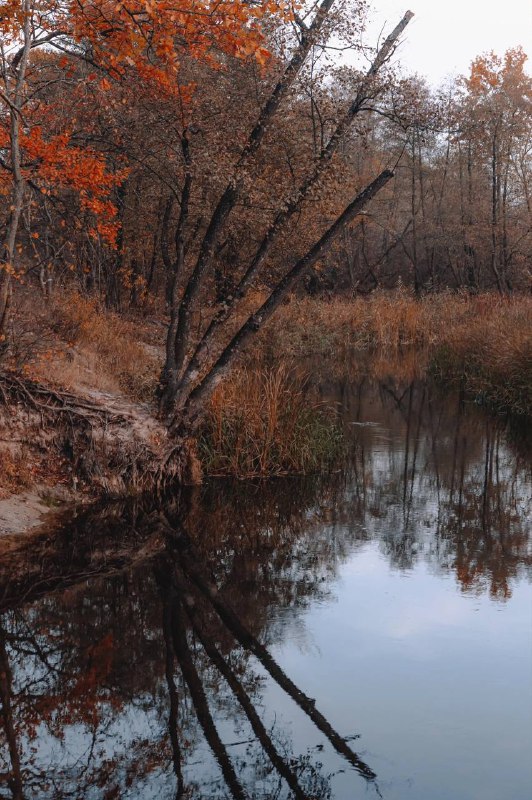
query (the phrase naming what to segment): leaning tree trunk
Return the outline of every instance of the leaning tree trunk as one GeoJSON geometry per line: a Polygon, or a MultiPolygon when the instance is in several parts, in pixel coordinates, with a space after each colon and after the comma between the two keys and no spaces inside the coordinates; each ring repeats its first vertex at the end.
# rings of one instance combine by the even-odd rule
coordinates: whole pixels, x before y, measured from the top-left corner
{"type": "MultiPolygon", "coordinates": [[[[216,205],[200,247],[197,260],[178,305],[175,291],[171,313],[171,324],[168,331],[166,348],[167,357],[163,374],[164,387],[161,405],[168,409],[173,401],[183,369],[190,337],[193,310],[202,288],[204,280],[211,267],[224,224],[240,198],[244,187],[243,174],[249,161],[259,148],[268,127],[283,100],[294,83],[335,0],[322,0],[310,26],[302,26],[301,39],[286,68],[263,107],[242,151],[233,175],[216,205]]],[[[185,157],[186,177],[184,191],[190,193],[190,186],[187,182],[190,169],[185,157]]],[[[179,227],[187,221],[180,216],[179,227]]],[[[178,258],[184,259],[184,252],[178,253],[178,258]]]]}
{"type": "MultiPolygon", "coordinates": [[[[196,345],[191,341],[190,318],[196,300],[213,261],[215,248],[226,221],[243,191],[241,176],[250,158],[257,150],[265,131],[301,67],[332,3],[323,1],[312,24],[306,31],[284,74],[263,109],[238,162],[235,175],[224,192],[213,213],[200,249],[197,261],[176,312],[173,307],[168,335],[162,410],[166,413],[171,428],[174,432],[183,427],[175,422],[181,418],[191,396],[203,398],[211,379],[219,382],[219,364],[209,364],[214,337],[219,332],[223,335],[226,325],[237,313],[241,299],[245,297],[258,277],[273,247],[294,216],[299,213],[312,188],[317,184],[355,118],[366,106],[367,99],[375,99],[379,92],[374,79],[392,54],[399,38],[413,16],[409,10],[384,42],[360,85],[355,97],[340,118],[328,142],[322,149],[311,172],[303,181],[291,198],[273,219],[242,277],[233,297],[214,318],[196,345]]],[[[261,326],[300,276],[319,256],[311,256],[315,252],[321,254],[346,221],[353,218],[390,177],[390,173],[384,173],[362,192],[312,250],[284,276],[267,302],[244,326],[237,344],[233,341],[223,351],[221,358],[232,360],[252,332],[261,326]],[[354,207],[358,209],[352,216],[347,212],[354,207]]]]}
{"type": "Polygon", "coordinates": [[[196,462],[194,436],[201,422],[208,401],[217,387],[231,369],[235,359],[259,330],[263,327],[303,275],[321,258],[340,234],[361,212],[372,199],[394,176],[393,172],[385,170],[350,203],[334,223],[304,257],[297,261],[270,293],[258,310],[251,314],[226,346],[200,382],[191,389],[180,405],[176,406],[167,422],[170,438],[170,444],[160,461],[157,480],[158,487],[162,488],[169,480],[182,479],[189,482],[195,482],[196,462]]]}
{"type": "Polygon", "coordinates": [[[213,319],[195,349],[193,355],[185,369],[172,397],[172,402],[177,405],[182,401],[190,387],[197,379],[217,335],[222,327],[234,313],[240,300],[245,297],[260,273],[274,245],[278,240],[290,221],[300,212],[305,201],[330,163],[345,135],[355,119],[363,109],[366,101],[371,98],[373,80],[392,53],[399,37],[413,16],[412,12],[408,11],[384,42],[360,85],[355,97],[340,118],[328,142],[320,152],[313,169],[287,203],[283,209],[279,211],[267,230],[233,295],[233,299],[223,305],[221,310],[213,319]]]}
{"type": "Polygon", "coordinates": [[[217,360],[200,383],[189,393],[184,403],[175,409],[169,428],[180,440],[190,435],[198,425],[205,404],[222,379],[228,372],[235,358],[243,349],[248,342],[264,325],[294,287],[296,283],[324,254],[345,227],[354,220],[378,192],[390,181],[394,174],[386,169],[350,203],[334,223],[304,257],[297,261],[270,293],[259,309],[248,318],[221,353],[217,360]]]}

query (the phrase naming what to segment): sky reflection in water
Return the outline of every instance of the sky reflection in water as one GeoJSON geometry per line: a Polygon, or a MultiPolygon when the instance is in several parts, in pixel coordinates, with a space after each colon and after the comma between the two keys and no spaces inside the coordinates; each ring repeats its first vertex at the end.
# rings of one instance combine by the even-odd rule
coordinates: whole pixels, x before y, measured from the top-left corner
{"type": "Polygon", "coordinates": [[[530,468],[518,438],[453,397],[443,398],[424,384],[330,381],[320,386],[323,399],[341,398],[340,415],[351,442],[345,472],[315,482],[280,481],[264,486],[213,484],[160,510],[153,502],[81,513],[49,538],[45,536],[3,556],[0,571],[3,726],[0,730],[0,797],[49,798],[288,798],[357,798],[381,796],[390,800],[526,800],[532,793],[532,620],[530,513],[530,468]],[[238,703],[219,671],[227,671],[242,704],[238,703]],[[220,594],[208,596],[214,579],[220,594]]]}

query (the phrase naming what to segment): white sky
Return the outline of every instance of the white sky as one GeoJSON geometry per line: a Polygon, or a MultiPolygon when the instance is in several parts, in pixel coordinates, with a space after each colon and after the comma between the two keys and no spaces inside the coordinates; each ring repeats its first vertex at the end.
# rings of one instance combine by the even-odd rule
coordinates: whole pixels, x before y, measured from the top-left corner
{"type": "Polygon", "coordinates": [[[404,42],[395,55],[408,73],[416,72],[427,77],[432,84],[439,84],[449,76],[467,73],[471,62],[476,56],[491,50],[501,55],[510,47],[522,45],[529,58],[527,63],[528,71],[532,72],[532,0],[455,0],[372,0],[374,11],[370,16],[372,22],[368,32],[368,44],[376,39],[382,27],[386,22],[385,34],[389,32],[409,8],[415,15],[404,33],[404,42]]]}

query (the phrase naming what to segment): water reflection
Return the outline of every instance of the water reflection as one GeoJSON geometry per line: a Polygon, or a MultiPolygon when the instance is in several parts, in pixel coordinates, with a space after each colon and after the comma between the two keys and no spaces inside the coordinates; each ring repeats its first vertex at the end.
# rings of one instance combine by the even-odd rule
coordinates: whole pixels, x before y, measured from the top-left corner
{"type": "MultiPolygon", "coordinates": [[[[151,500],[82,511],[51,534],[43,533],[23,546],[4,548],[0,565],[0,691],[1,704],[0,798],[272,798],[415,797],[412,785],[392,786],[383,756],[365,750],[365,733],[357,719],[366,698],[357,686],[346,700],[355,729],[348,729],[330,701],[340,690],[331,677],[308,696],[306,625],[318,609],[334,609],[339,631],[351,629],[350,611],[341,603],[332,607],[339,576],[347,563],[356,567],[367,548],[375,548],[393,572],[425,581],[452,575],[461,593],[490,597],[494,610],[511,604],[513,590],[531,577],[532,552],[528,527],[530,466],[500,425],[467,407],[460,396],[445,400],[424,383],[362,382],[322,383],[321,396],[333,402],[341,395],[341,419],[348,433],[349,451],[344,471],[315,480],[249,485],[218,482],[160,504],[151,500]],[[301,656],[296,663],[283,663],[283,647],[294,639],[301,656]],[[284,698],[279,714],[271,710],[277,693],[284,698]]],[[[323,655],[330,675],[340,674],[349,636],[323,655]]],[[[370,698],[384,735],[387,724],[381,691],[370,698]]]]}
{"type": "Polygon", "coordinates": [[[374,523],[384,550],[396,568],[409,569],[421,557],[427,558],[435,567],[454,570],[462,589],[474,591],[488,589],[494,597],[504,598],[511,594],[510,582],[522,572],[531,575],[532,551],[528,523],[532,509],[529,450],[521,453],[522,439],[517,439],[512,447],[505,423],[487,417],[465,401],[461,395],[445,397],[422,381],[397,386],[393,381],[370,382],[363,380],[359,383],[343,382],[322,386],[322,397],[332,400],[339,395],[343,398],[339,410],[344,424],[351,428],[351,473],[346,478],[353,495],[350,503],[335,513],[336,519],[353,521],[384,518],[384,526],[374,523]]]}
{"type": "Polygon", "coordinates": [[[290,752],[290,743],[274,730],[266,730],[256,706],[260,700],[261,681],[249,663],[251,653],[363,779],[374,782],[375,774],[317,709],[315,700],[307,697],[291,680],[233,610],[206,571],[204,561],[183,529],[151,515],[151,527],[157,529],[164,548],[145,562],[141,571],[125,572],[96,582],[87,597],[85,580],[78,577],[69,588],[28,607],[14,609],[3,614],[0,640],[2,711],[8,757],[2,771],[12,797],[60,797],[121,796],[134,785],[138,793],[146,780],[157,781],[167,770],[169,745],[176,787],[170,796],[225,797],[227,793],[233,798],[282,796],[280,778],[296,798],[325,798],[330,796],[326,781],[315,764],[290,752]],[[225,787],[214,776],[206,785],[184,780],[182,761],[198,748],[200,730],[218,762],[225,787]],[[246,719],[254,736],[247,740],[246,756],[232,760],[213,720],[227,715],[235,739],[246,719]],[[240,774],[252,761],[253,790],[244,790],[240,774]]]}

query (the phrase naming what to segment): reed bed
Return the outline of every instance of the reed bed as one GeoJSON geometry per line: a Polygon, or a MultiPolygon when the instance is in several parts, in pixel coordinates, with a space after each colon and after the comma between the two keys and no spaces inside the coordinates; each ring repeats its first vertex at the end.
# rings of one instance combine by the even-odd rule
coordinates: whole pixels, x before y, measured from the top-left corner
{"type": "Polygon", "coordinates": [[[294,298],[279,310],[262,339],[262,349],[288,354],[303,355],[320,353],[333,355],[340,349],[379,349],[389,351],[411,346],[419,348],[433,347],[442,342],[450,331],[463,330],[474,322],[482,324],[507,317],[510,321],[529,316],[532,310],[532,298],[522,295],[503,297],[494,293],[472,295],[465,292],[445,292],[418,298],[404,288],[391,292],[375,292],[366,297],[322,299],[308,298],[294,298]]]}
{"type": "Polygon", "coordinates": [[[498,412],[528,417],[532,415],[532,302],[525,303],[510,303],[500,306],[499,313],[473,318],[467,323],[443,332],[440,343],[435,348],[430,361],[430,371],[439,379],[459,385],[478,402],[498,412]]]}
{"type": "Polygon", "coordinates": [[[391,370],[395,359],[398,363],[409,350],[414,352],[420,364],[440,380],[462,385],[470,396],[497,411],[532,416],[532,297],[525,295],[501,296],[492,292],[473,296],[467,293],[448,292],[417,298],[404,289],[393,292],[376,292],[366,298],[319,300],[309,298],[295,299],[281,309],[261,343],[261,352],[266,362],[281,353],[290,358],[312,355],[328,356],[334,362],[342,353],[364,351],[364,361],[387,361],[391,370]]]}
{"type": "Polygon", "coordinates": [[[323,405],[310,399],[306,380],[281,365],[277,368],[256,370],[249,367],[235,371],[229,380],[218,388],[211,401],[199,439],[199,454],[207,474],[242,478],[269,477],[291,474],[309,474],[323,469],[332,464],[342,447],[342,436],[330,410],[323,405]]]}

